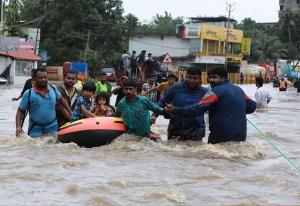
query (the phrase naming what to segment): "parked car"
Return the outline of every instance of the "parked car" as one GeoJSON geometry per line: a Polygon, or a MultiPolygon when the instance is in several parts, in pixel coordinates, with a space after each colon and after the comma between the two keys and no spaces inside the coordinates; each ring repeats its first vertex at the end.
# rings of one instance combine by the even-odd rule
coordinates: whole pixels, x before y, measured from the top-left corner
{"type": "Polygon", "coordinates": [[[111,82],[115,82],[116,81],[116,77],[115,70],[114,68],[103,68],[102,67],[101,72],[105,72],[107,77],[107,81],[111,82]]]}

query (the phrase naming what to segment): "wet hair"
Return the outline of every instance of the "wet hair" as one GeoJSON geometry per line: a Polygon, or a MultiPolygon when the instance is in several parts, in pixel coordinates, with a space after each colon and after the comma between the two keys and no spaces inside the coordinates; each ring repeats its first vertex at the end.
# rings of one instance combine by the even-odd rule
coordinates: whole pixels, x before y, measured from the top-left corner
{"type": "Polygon", "coordinates": [[[96,89],[96,86],[94,82],[89,80],[88,80],[83,84],[82,91],[89,91],[95,93],[96,89]]]}
{"type": "Polygon", "coordinates": [[[194,67],[190,67],[189,69],[188,67],[187,74],[195,75],[197,75],[201,76],[201,69],[199,68],[194,67]]]}
{"type": "Polygon", "coordinates": [[[121,82],[129,78],[126,76],[122,76],[120,79],[121,82]]]}
{"type": "Polygon", "coordinates": [[[255,79],[258,86],[263,86],[264,81],[263,78],[258,76],[259,77],[255,77],[257,78],[255,79]]]}
{"type": "Polygon", "coordinates": [[[31,77],[34,77],[35,74],[35,70],[37,69],[31,69],[31,77]]]}
{"type": "Polygon", "coordinates": [[[75,71],[69,70],[65,72],[64,73],[64,79],[67,75],[68,74],[72,74],[76,75],[76,79],[77,78],[77,74],[79,74],[75,71]]]}
{"type": "Polygon", "coordinates": [[[96,95],[95,100],[95,104],[98,105],[98,102],[100,98],[104,98],[106,101],[106,105],[110,105],[110,98],[107,92],[100,92],[100,93],[96,95]]]}
{"type": "Polygon", "coordinates": [[[40,72],[44,72],[48,73],[46,69],[43,67],[39,67],[33,71],[32,76],[35,77],[36,77],[37,73],[40,72]]]}
{"type": "Polygon", "coordinates": [[[170,74],[167,76],[167,80],[168,79],[172,78],[175,79],[176,82],[178,79],[176,75],[174,74],[170,74]]]}
{"type": "Polygon", "coordinates": [[[101,72],[100,74],[100,78],[102,76],[106,76],[106,73],[105,72],[101,72]]]}
{"type": "Polygon", "coordinates": [[[155,78],[156,77],[154,73],[151,73],[148,75],[148,79],[153,78],[155,78]]]}
{"type": "Polygon", "coordinates": [[[137,83],[135,79],[131,78],[124,80],[123,85],[123,87],[132,87],[137,88],[137,83]]]}
{"type": "Polygon", "coordinates": [[[208,76],[213,75],[219,75],[219,76],[227,79],[228,78],[228,74],[227,70],[223,67],[215,67],[207,71],[208,76]]]}

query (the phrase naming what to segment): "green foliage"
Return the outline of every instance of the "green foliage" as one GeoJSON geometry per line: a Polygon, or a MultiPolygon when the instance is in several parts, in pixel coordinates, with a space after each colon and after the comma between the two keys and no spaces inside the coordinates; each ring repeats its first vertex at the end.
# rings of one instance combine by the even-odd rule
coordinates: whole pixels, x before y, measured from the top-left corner
{"type": "MultiPolygon", "coordinates": [[[[272,61],[278,59],[299,59],[299,52],[291,41],[293,41],[293,38],[289,38],[289,33],[286,25],[289,21],[290,26],[295,24],[295,19],[293,15],[293,22],[292,19],[286,20],[281,19],[278,24],[271,28],[265,29],[264,25],[256,23],[255,21],[250,18],[246,18],[236,25],[236,28],[240,29],[244,31],[244,36],[252,39],[251,46],[251,53],[248,59],[251,63],[261,62],[265,62],[272,61]]],[[[298,36],[297,33],[293,33],[294,37],[298,36]]],[[[290,27],[291,29],[294,27],[290,27]]]]}
{"type": "Polygon", "coordinates": [[[149,24],[140,25],[138,31],[141,33],[146,33],[165,34],[176,34],[176,25],[179,24],[183,24],[183,18],[181,17],[173,18],[171,14],[166,11],[164,15],[161,15],[157,14],[149,24]]]}
{"type": "Polygon", "coordinates": [[[9,36],[21,36],[22,34],[22,33],[20,29],[21,28],[14,26],[19,24],[21,19],[20,10],[20,2],[18,1],[10,1],[5,7],[5,16],[4,23],[5,27],[4,31],[7,31],[9,36]]]}

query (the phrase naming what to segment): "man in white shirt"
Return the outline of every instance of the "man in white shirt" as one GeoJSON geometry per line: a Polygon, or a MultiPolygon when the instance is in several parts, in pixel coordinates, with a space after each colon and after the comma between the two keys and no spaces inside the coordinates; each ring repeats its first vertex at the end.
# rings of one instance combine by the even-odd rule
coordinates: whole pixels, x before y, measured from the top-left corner
{"type": "Polygon", "coordinates": [[[257,91],[256,90],[255,96],[257,108],[266,108],[268,103],[270,102],[272,97],[271,96],[268,91],[264,88],[263,87],[263,83],[264,81],[262,77],[256,77],[256,81],[257,91]]]}

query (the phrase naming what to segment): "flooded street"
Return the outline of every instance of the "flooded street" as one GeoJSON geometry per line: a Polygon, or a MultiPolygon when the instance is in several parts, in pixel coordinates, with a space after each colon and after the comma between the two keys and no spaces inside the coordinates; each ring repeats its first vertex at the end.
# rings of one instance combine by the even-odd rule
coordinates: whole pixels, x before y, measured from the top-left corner
{"type": "MultiPolygon", "coordinates": [[[[209,145],[205,143],[199,144],[192,142],[168,142],[164,141],[157,143],[147,140],[138,141],[133,137],[122,138],[109,145],[91,149],[81,148],[74,144],[53,144],[46,139],[15,138],[15,115],[19,102],[12,102],[11,98],[19,95],[23,85],[17,86],[0,86],[0,182],[0,205],[300,205],[300,174],[262,138],[258,132],[252,125],[248,124],[248,134],[246,142],[239,144],[225,144],[209,145]]],[[[300,162],[300,114],[300,95],[293,87],[286,92],[280,92],[268,84],[264,86],[268,88],[273,98],[268,111],[258,111],[248,116],[248,119],[267,135],[281,150],[299,166],[300,162]]],[[[168,121],[160,117],[153,130],[161,134],[165,139],[168,121]]],[[[255,85],[242,85],[243,90],[253,98],[256,90],[255,85]]],[[[28,119],[23,128],[27,131],[28,119]]]]}

